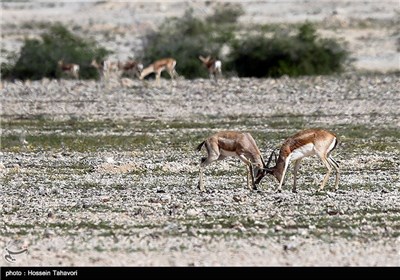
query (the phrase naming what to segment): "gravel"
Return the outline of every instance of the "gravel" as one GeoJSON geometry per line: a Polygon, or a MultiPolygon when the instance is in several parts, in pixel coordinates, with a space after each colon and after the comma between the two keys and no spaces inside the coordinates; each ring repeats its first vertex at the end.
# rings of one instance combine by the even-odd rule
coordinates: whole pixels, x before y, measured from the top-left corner
{"type": "Polygon", "coordinates": [[[45,124],[57,121],[136,121],[169,123],[177,119],[195,123],[210,123],[211,127],[183,128],[166,127],[150,133],[156,144],[141,150],[122,150],[116,146],[110,149],[92,151],[58,150],[50,149],[30,150],[29,136],[56,133],[84,136],[135,135],[146,131],[105,129],[71,130],[54,131],[38,126],[30,131],[23,127],[3,125],[2,136],[19,135],[20,150],[2,150],[0,157],[0,206],[2,225],[0,229],[0,248],[25,246],[29,253],[16,256],[15,264],[1,258],[0,265],[113,266],[400,266],[400,245],[399,140],[391,138],[393,150],[376,151],[367,148],[351,151],[345,138],[337,153],[342,171],[339,192],[331,191],[333,181],[329,181],[324,192],[319,194],[315,192],[325,172],[316,159],[305,160],[300,170],[297,195],[290,192],[291,174],[282,193],[276,193],[277,182],[270,178],[264,178],[259,192],[246,190],[245,166],[234,160],[220,161],[205,171],[206,192],[201,194],[197,188],[199,153],[183,146],[158,143],[157,138],[179,137],[183,139],[191,133],[200,133],[205,136],[221,128],[221,120],[231,120],[230,129],[249,130],[280,134],[277,144],[298,127],[292,121],[302,117],[305,123],[300,126],[350,127],[360,125],[371,129],[372,138],[356,140],[362,144],[376,143],[382,137],[373,133],[376,128],[399,129],[400,81],[398,75],[360,75],[349,73],[341,76],[268,79],[221,79],[218,85],[209,80],[162,80],[160,88],[152,81],[132,80],[129,87],[124,88],[115,83],[106,88],[93,81],[49,80],[5,84],[0,94],[2,123],[41,119],[45,124]],[[245,121],[260,120],[258,128],[245,121]],[[278,127],[273,127],[273,120],[282,122],[278,127]]]}

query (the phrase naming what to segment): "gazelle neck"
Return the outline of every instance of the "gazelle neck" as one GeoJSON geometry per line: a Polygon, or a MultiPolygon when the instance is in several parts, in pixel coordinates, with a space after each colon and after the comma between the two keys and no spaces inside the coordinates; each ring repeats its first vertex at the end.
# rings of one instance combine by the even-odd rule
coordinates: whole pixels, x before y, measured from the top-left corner
{"type": "Polygon", "coordinates": [[[285,164],[286,158],[285,158],[281,155],[279,155],[275,166],[270,169],[272,169],[272,173],[279,181],[282,176],[285,166],[285,164]]]}

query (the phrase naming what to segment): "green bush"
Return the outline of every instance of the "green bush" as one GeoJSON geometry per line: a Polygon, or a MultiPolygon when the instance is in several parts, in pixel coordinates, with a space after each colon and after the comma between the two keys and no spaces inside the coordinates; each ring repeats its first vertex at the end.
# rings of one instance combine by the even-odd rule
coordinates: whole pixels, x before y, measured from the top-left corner
{"type": "Polygon", "coordinates": [[[279,28],[252,28],[252,32],[243,32],[237,22],[238,18],[244,14],[240,4],[222,3],[215,6],[214,13],[203,20],[195,17],[191,9],[187,10],[182,18],[168,18],[160,26],[158,31],[147,35],[144,39],[144,51],[143,61],[145,65],[163,57],[174,57],[177,61],[176,71],[187,78],[207,77],[208,73],[198,59],[198,55],[218,57],[223,60],[223,73],[243,77],[278,77],[284,75],[292,76],[329,74],[342,71],[349,55],[343,46],[342,42],[332,39],[319,38],[312,24],[306,23],[298,27],[296,31],[279,28]],[[220,52],[224,46],[228,51],[227,58],[220,52]]]}
{"type": "Polygon", "coordinates": [[[56,24],[49,27],[48,32],[41,35],[41,40],[33,39],[26,39],[20,53],[18,58],[15,59],[15,63],[2,64],[1,68],[2,72],[2,78],[27,80],[25,79],[37,80],[44,77],[53,78],[60,78],[62,74],[58,69],[57,64],[59,60],[63,59],[65,63],[75,63],[80,65],[80,70],[79,74],[80,78],[85,79],[98,78],[97,70],[90,66],[91,60],[95,58],[99,60],[104,59],[109,53],[106,49],[96,46],[96,43],[79,37],[73,34],[60,24],[56,24]]]}
{"type": "Polygon", "coordinates": [[[231,49],[229,56],[229,61],[226,66],[236,72],[241,77],[278,77],[284,75],[294,76],[307,75],[319,75],[329,74],[342,71],[345,64],[348,58],[348,52],[336,41],[332,39],[324,39],[317,36],[315,28],[309,23],[305,23],[299,27],[297,35],[289,35],[291,32],[278,32],[269,37],[262,33],[255,35],[250,35],[244,36],[232,42],[231,49]]]}
{"type": "Polygon", "coordinates": [[[220,57],[222,46],[233,39],[236,20],[242,13],[239,6],[232,4],[217,6],[214,14],[204,19],[205,20],[194,17],[192,8],[187,10],[182,18],[168,18],[161,24],[158,31],[148,34],[144,38],[144,55],[142,60],[145,65],[164,57],[174,57],[177,61],[176,71],[187,78],[208,77],[208,72],[198,58],[200,54],[204,56],[210,55],[214,57],[220,57]]]}

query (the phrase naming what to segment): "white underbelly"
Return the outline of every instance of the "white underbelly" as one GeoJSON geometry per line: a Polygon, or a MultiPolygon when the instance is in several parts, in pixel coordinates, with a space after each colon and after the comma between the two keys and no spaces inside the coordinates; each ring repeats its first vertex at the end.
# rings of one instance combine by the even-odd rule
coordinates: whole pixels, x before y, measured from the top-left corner
{"type": "Polygon", "coordinates": [[[290,160],[292,161],[316,154],[314,148],[314,144],[310,143],[293,150],[292,153],[290,155],[290,160]]]}

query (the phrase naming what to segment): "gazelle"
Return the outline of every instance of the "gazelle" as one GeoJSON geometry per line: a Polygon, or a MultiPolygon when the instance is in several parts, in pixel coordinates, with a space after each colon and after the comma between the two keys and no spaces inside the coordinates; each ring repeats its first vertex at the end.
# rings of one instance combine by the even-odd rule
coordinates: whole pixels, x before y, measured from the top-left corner
{"type": "Polygon", "coordinates": [[[104,68],[104,62],[106,61],[103,61],[99,64],[96,59],[94,59],[92,60],[90,65],[95,68],[96,68],[98,72],[101,79],[104,79],[106,75],[104,68]]]}
{"type": "Polygon", "coordinates": [[[251,190],[257,190],[257,185],[261,180],[260,176],[265,176],[265,172],[264,172],[272,158],[272,154],[266,166],[254,139],[250,133],[231,131],[221,131],[209,137],[197,146],[197,150],[200,151],[204,145],[207,151],[208,156],[201,159],[199,179],[199,184],[198,186],[201,191],[205,191],[203,179],[203,170],[206,166],[215,161],[224,159],[229,156],[238,157],[246,164],[247,174],[247,187],[251,190]],[[252,186],[250,186],[249,178],[251,176],[252,186]]]}
{"type": "Polygon", "coordinates": [[[127,60],[126,62],[122,62],[118,61],[118,62],[107,60],[103,61],[99,64],[94,58],[91,63],[91,66],[95,67],[99,72],[100,76],[101,77],[106,79],[107,80],[109,79],[111,74],[114,73],[119,77],[123,74],[126,73],[128,74],[132,72],[132,73],[138,77],[139,77],[141,72],[143,68],[143,64],[140,63],[134,60],[127,60]]]}
{"type": "Polygon", "coordinates": [[[122,70],[122,74],[127,73],[133,73],[135,76],[140,77],[140,75],[143,69],[143,64],[140,63],[134,60],[129,60],[124,63],[118,62],[118,68],[121,72],[122,70]]]}
{"type": "Polygon", "coordinates": [[[58,66],[61,72],[71,76],[77,79],[79,79],[79,72],[80,68],[78,64],[68,63],[67,65],[63,60],[59,60],[58,62],[58,66]]]}
{"type": "Polygon", "coordinates": [[[118,74],[116,75],[119,76],[118,72],[119,70],[119,62],[117,62],[109,60],[104,60],[99,64],[94,58],[91,63],[91,66],[95,67],[98,71],[101,78],[107,81],[108,81],[112,73],[118,74]]]}
{"type": "Polygon", "coordinates": [[[158,85],[162,71],[167,70],[171,78],[172,79],[173,79],[178,76],[178,75],[175,69],[176,64],[176,60],[172,58],[165,58],[156,61],[145,68],[143,69],[139,78],[142,80],[148,75],[152,73],[156,73],[156,81],[158,85]]]}
{"type": "Polygon", "coordinates": [[[207,56],[205,59],[203,56],[199,56],[199,58],[203,63],[208,70],[210,79],[214,78],[216,82],[219,75],[220,76],[221,76],[222,70],[222,63],[221,61],[214,58],[211,58],[211,56],[207,56]]]}
{"type": "MultiPolygon", "coordinates": [[[[279,157],[277,158],[275,166],[271,168],[267,167],[265,170],[267,174],[272,174],[279,182],[278,192],[281,192],[284,179],[289,165],[293,160],[295,164],[293,171],[294,180],[292,192],[297,192],[296,188],[297,174],[302,158],[317,155],[325,165],[328,170],[318,191],[323,190],[333,168],[336,170],[335,190],[338,190],[339,176],[339,164],[332,158],[331,153],[336,147],[338,143],[337,137],[334,133],[321,129],[306,129],[295,134],[285,140],[280,149],[279,157]]],[[[275,154],[274,150],[271,154],[270,158],[275,154]]],[[[259,176],[259,181],[257,183],[263,178],[259,176]]]]}

